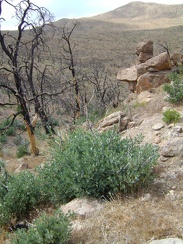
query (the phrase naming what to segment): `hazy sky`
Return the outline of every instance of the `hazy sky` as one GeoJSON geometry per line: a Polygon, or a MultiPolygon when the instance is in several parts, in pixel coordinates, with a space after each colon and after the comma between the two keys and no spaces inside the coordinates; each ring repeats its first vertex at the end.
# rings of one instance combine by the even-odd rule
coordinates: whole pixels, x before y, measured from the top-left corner
{"type": "MultiPolygon", "coordinates": [[[[128,4],[129,2],[133,2],[134,1],[124,0],[33,0],[31,1],[40,6],[43,6],[50,10],[50,12],[54,14],[56,20],[63,18],[76,18],[83,17],[92,16],[106,12],[122,6],[128,4]]],[[[13,16],[12,8],[9,7],[5,1],[2,4],[2,16],[6,21],[1,23],[1,28],[4,29],[15,29],[15,23],[12,22],[12,14],[13,16]]],[[[144,0],[141,2],[153,2],[165,4],[183,4],[183,0],[144,0]]],[[[7,0],[7,1],[15,3],[20,1],[16,0],[7,0]]]]}

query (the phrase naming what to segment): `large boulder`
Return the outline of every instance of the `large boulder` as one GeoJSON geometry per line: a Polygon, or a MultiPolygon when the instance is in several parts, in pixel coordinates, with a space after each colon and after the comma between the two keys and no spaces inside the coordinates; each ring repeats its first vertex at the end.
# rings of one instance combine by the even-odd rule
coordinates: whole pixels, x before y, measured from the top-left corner
{"type": "Polygon", "coordinates": [[[134,81],[136,82],[139,77],[140,76],[145,73],[147,72],[149,67],[145,64],[147,63],[141,63],[143,64],[139,64],[131,67],[130,68],[120,69],[118,73],[117,74],[117,79],[123,81],[130,82],[134,82],[134,81]]]}
{"type": "Polygon", "coordinates": [[[139,92],[147,90],[150,88],[156,88],[164,83],[169,82],[168,76],[167,75],[172,68],[172,63],[178,63],[182,59],[182,55],[173,55],[170,60],[170,56],[168,52],[164,52],[154,57],[153,56],[153,42],[151,41],[143,41],[138,44],[136,50],[136,54],[138,55],[138,59],[135,65],[129,68],[121,68],[117,74],[117,80],[128,83],[129,89],[132,92],[136,92],[141,93],[139,92]],[[164,71],[165,72],[160,72],[160,71],[164,71]]]}
{"type": "Polygon", "coordinates": [[[183,157],[183,137],[175,137],[177,138],[172,138],[162,147],[161,151],[161,155],[165,157],[173,157],[178,156],[183,157]]]}
{"type": "Polygon", "coordinates": [[[148,66],[148,70],[151,69],[151,70],[153,69],[154,71],[169,70],[171,69],[171,62],[169,54],[166,52],[164,52],[146,61],[146,65],[148,66]]]}
{"type": "Polygon", "coordinates": [[[137,93],[139,93],[143,91],[145,91],[151,88],[156,88],[162,85],[162,84],[170,82],[169,78],[168,77],[168,73],[169,75],[170,71],[160,71],[158,72],[148,72],[140,76],[137,81],[136,89],[137,93]]]}
{"type": "Polygon", "coordinates": [[[169,55],[168,56],[167,52],[164,52],[148,60],[144,63],[139,64],[125,69],[120,69],[117,75],[117,79],[120,80],[129,82],[132,81],[137,81],[138,78],[143,74],[149,71],[155,71],[170,70],[171,68],[171,63],[169,55]]]}
{"type": "Polygon", "coordinates": [[[141,52],[146,53],[152,53],[153,55],[153,42],[151,41],[143,41],[139,43],[138,42],[136,49],[136,53],[138,56],[141,52]]]}
{"type": "Polygon", "coordinates": [[[132,66],[134,67],[124,69],[120,69],[117,75],[117,79],[120,80],[129,82],[133,81],[132,82],[137,80],[138,77],[137,72],[137,68],[136,66],[132,66]]]}
{"type": "Polygon", "coordinates": [[[97,126],[98,131],[102,132],[107,130],[114,129],[114,126],[117,126],[117,129],[119,132],[125,130],[127,127],[128,123],[130,120],[125,114],[125,113],[121,111],[118,111],[111,114],[100,121],[97,126]]]}
{"type": "Polygon", "coordinates": [[[142,41],[144,42],[140,42],[137,46],[136,51],[137,56],[138,54],[137,62],[139,63],[143,63],[147,61],[149,59],[153,57],[153,42],[151,41],[142,41]]]}

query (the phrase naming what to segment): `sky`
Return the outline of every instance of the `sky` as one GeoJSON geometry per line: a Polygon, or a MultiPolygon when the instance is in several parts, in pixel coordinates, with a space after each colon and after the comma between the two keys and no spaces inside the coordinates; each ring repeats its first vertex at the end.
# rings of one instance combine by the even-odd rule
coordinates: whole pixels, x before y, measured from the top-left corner
{"type": "MultiPolygon", "coordinates": [[[[42,7],[46,7],[54,16],[56,21],[57,20],[63,18],[73,18],[88,17],[93,16],[107,12],[115,9],[116,8],[123,6],[134,1],[124,0],[30,0],[37,5],[42,7]]],[[[17,22],[12,18],[13,14],[12,7],[11,7],[5,2],[8,1],[12,3],[20,2],[17,0],[2,0],[2,12],[1,17],[2,17],[7,21],[1,21],[1,29],[3,30],[12,29],[16,29],[16,26],[17,22]]],[[[183,0],[140,0],[143,2],[152,2],[164,4],[183,4],[183,0]]]]}

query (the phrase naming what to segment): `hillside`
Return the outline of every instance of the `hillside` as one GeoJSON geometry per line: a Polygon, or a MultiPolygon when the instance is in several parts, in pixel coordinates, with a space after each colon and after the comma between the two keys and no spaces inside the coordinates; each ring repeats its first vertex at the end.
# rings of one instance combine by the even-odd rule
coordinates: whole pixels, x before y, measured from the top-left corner
{"type": "MultiPolygon", "coordinates": [[[[101,63],[107,66],[118,68],[121,67],[129,67],[135,58],[135,48],[138,43],[143,40],[153,40],[155,47],[155,54],[162,52],[163,50],[161,45],[168,46],[170,53],[176,52],[182,50],[183,14],[183,4],[179,5],[171,5],[137,2],[133,2],[109,12],[89,18],[71,19],[62,19],[54,23],[61,28],[65,23],[69,28],[75,21],[78,25],[73,34],[73,41],[75,44],[75,48],[77,55],[77,59],[79,59],[82,64],[86,66],[90,63],[101,63]]],[[[117,70],[115,69],[113,71],[116,75],[117,70]]]]}
{"type": "MultiPolygon", "coordinates": [[[[121,106],[127,106],[134,121],[136,121],[136,126],[133,127],[120,133],[121,137],[133,137],[140,134],[144,136],[143,143],[151,143],[159,146],[160,157],[157,165],[154,170],[156,174],[154,182],[144,189],[139,189],[138,194],[125,196],[113,196],[110,200],[100,201],[96,200],[76,199],[61,207],[65,213],[69,210],[76,212],[76,216],[72,224],[73,232],[70,244],[80,243],[93,244],[109,243],[121,244],[125,243],[132,244],[141,244],[149,243],[153,240],[168,238],[183,238],[183,231],[182,227],[183,221],[183,210],[182,206],[183,198],[183,165],[182,156],[183,134],[182,130],[183,124],[183,108],[182,104],[175,106],[165,101],[166,96],[161,87],[151,92],[142,92],[140,95],[132,94],[127,98],[121,106]],[[173,107],[181,113],[181,121],[175,125],[168,125],[162,121],[162,110],[168,107],[173,107]],[[161,153],[167,146],[166,155],[161,153]],[[175,153],[175,156],[170,156],[170,153],[175,153]],[[173,146],[175,141],[180,143],[173,146]]],[[[43,165],[48,158],[48,147],[44,146],[42,140],[41,155],[37,157],[26,156],[19,159],[14,158],[11,144],[11,154],[7,147],[5,156],[2,157],[9,170],[17,172],[24,170],[31,170],[37,165],[43,165]]]]}
{"type": "MultiPolygon", "coordinates": [[[[158,164],[155,168],[156,176],[154,183],[144,190],[140,190],[138,194],[134,196],[129,196],[126,198],[115,198],[110,202],[106,201],[101,210],[98,205],[93,207],[94,203],[90,205],[85,205],[85,200],[77,206],[78,202],[74,202],[63,209],[70,209],[76,211],[80,217],[85,212],[85,217],[78,219],[74,222],[74,237],[79,241],[81,240],[88,244],[94,244],[109,243],[121,244],[125,243],[132,244],[145,244],[149,243],[153,240],[178,237],[183,239],[183,231],[182,227],[183,221],[182,209],[183,193],[183,166],[181,150],[176,156],[167,156],[171,152],[175,152],[179,147],[177,143],[174,149],[170,142],[177,140],[183,141],[183,135],[182,130],[178,131],[183,125],[182,103],[178,106],[173,106],[169,103],[165,101],[166,94],[162,90],[162,86],[152,93],[148,92],[143,92],[139,95],[131,94],[125,102],[128,105],[134,119],[138,121],[137,125],[121,133],[122,137],[133,137],[140,134],[144,135],[144,143],[152,143],[160,146],[160,156],[158,164]],[[182,117],[181,122],[175,125],[168,125],[162,121],[162,112],[164,107],[173,107],[180,112],[182,117]],[[167,154],[165,157],[161,154],[163,147],[167,147],[167,154]],[[158,129],[155,128],[160,123],[162,127],[158,129]],[[93,209],[92,213],[88,210],[92,205],[93,209]]],[[[169,240],[169,242],[159,242],[168,244],[177,243],[183,243],[174,240],[174,242],[169,240]]]]}
{"type": "Polygon", "coordinates": [[[183,4],[179,5],[171,5],[152,3],[146,3],[138,1],[139,2],[133,2],[109,12],[92,18],[97,19],[98,19],[109,22],[125,24],[129,26],[129,28],[134,29],[140,29],[165,28],[167,27],[180,25],[182,24],[183,16],[183,4]]]}
{"type": "MultiPolygon", "coordinates": [[[[34,207],[28,219],[23,219],[31,226],[32,220],[37,218],[44,209],[50,216],[55,208],[61,208],[65,213],[69,210],[76,212],[72,221],[72,235],[69,244],[161,244],[153,241],[167,238],[181,238],[176,243],[174,239],[164,244],[183,243],[183,103],[173,104],[166,101],[167,95],[160,86],[138,94],[128,92],[123,88],[124,97],[120,101],[117,107],[107,106],[104,116],[110,115],[114,112],[123,112],[129,118],[128,125],[124,130],[119,131],[120,138],[134,138],[139,135],[143,136],[142,144],[149,143],[158,148],[159,156],[157,164],[151,168],[155,174],[154,180],[144,187],[140,183],[137,190],[129,193],[111,195],[106,199],[103,195],[98,199],[83,198],[79,199],[71,197],[72,201],[63,206],[60,202],[54,206],[54,199],[47,204],[34,207]],[[168,108],[175,108],[180,114],[181,118],[179,122],[174,124],[167,124],[162,119],[162,113],[168,108]]],[[[72,28],[74,21],[79,22],[71,38],[78,76],[82,81],[82,71],[88,73],[93,65],[96,72],[98,67],[106,67],[110,69],[105,75],[111,84],[116,82],[116,75],[119,68],[132,66],[136,58],[135,50],[138,43],[144,39],[154,41],[154,55],[164,51],[163,46],[168,48],[170,54],[182,51],[183,15],[183,5],[168,5],[151,3],[133,2],[110,12],[89,18],[82,18],[77,20],[67,19],[60,20],[54,23],[60,27],[72,28]]],[[[0,145],[0,159],[6,166],[8,173],[16,175],[20,173],[30,172],[34,173],[35,168],[40,165],[42,170],[51,164],[51,155],[53,148],[54,135],[50,136],[45,135],[38,120],[35,132],[37,144],[41,152],[37,157],[29,154],[18,159],[17,152],[18,147],[24,145],[28,148],[29,143],[22,117],[18,117],[18,123],[4,141],[2,135],[0,145]]],[[[87,130],[88,114],[76,120],[76,124],[71,125],[71,115],[62,112],[63,98],[68,93],[63,93],[60,98],[54,103],[52,116],[55,121],[55,127],[58,138],[57,145],[62,145],[67,140],[69,132],[75,129],[87,130]]],[[[49,43],[55,56],[54,69],[61,62],[59,42],[61,38],[60,33],[55,33],[49,43]]],[[[52,177],[46,182],[51,190],[53,185],[61,196],[60,189],[61,181],[57,181],[56,174],[63,171],[55,168],[52,177]]],[[[7,225],[4,229],[0,229],[0,243],[9,244],[7,225]]],[[[0,107],[0,120],[8,119],[10,111],[14,114],[14,110],[0,107]]],[[[97,131],[101,114],[96,113],[95,119],[91,124],[92,132],[97,131]]],[[[62,180],[69,190],[69,194],[73,194],[72,189],[68,188],[68,184],[62,176],[62,180]]],[[[110,162],[100,146],[98,151],[110,162]]],[[[66,164],[70,171],[75,172],[75,167],[70,168],[67,159],[66,164]]],[[[14,225],[19,224],[14,217],[12,221],[14,225]]],[[[3,102],[5,93],[1,93],[0,97],[3,102]]],[[[35,177],[39,176],[40,171],[36,171],[35,177]]],[[[73,166],[78,164],[79,160],[74,162],[73,166]]],[[[97,107],[97,102],[90,107],[97,107]]],[[[127,148],[131,157],[131,149],[127,148]]],[[[29,182],[27,177],[23,183],[29,182]]],[[[30,194],[28,189],[25,196],[30,194]]],[[[83,154],[85,161],[87,154],[83,154]]],[[[21,180],[19,185],[24,186],[21,180]]],[[[60,231],[60,222],[57,229],[60,231]]],[[[17,201],[17,206],[22,205],[17,201]]],[[[77,173],[78,183],[80,179],[77,173]]],[[[121,156],[122,162],[125,157],[121,156]]],[[[73,151],[70,156],[73,158],[73,151]]],[[[55,75],[60,76],[59,72],[55,75]]],[[[137,163],[136,158],[133,162],[137,163]]],[[[101,111],[102,107],[98,106],[101,111]]],[[[11,197],[10,202],[13,202],[11,197]]]]}

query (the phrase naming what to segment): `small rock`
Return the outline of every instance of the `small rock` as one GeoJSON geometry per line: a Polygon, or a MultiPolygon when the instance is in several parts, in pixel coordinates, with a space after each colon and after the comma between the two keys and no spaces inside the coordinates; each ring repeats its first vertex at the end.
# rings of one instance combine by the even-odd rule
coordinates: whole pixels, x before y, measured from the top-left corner
{"type": "Polygon", "coordinates": [[[161,130],[164,126],[162,123],[158,123],[156,124],[151,128],[156,131],[158,130],[161,130]]]}
{"type": "Polygon", "coordinates": [[[152,199],[151,195],[148,193],[138,199],[141,201],[144,202],[148,201],[152,199]]]}
{"type": "Polygon", "coordinates": [[[172,137],[176,137],[183,136],[183,132],[182,134],[183,131],[181,126],[177,126],[173,127],[173,128],[170,132],[169,136],[172,137]]]}
{"type": "Polygon", "coordinates": [[[168,159],[168,157],[161,156],[160,159],[162,162],[166,162],[168,159]]]}
{"type": "Polygon", "coordinates": [[[161,143],[161,138],[158,136],[157,136],[154,141],[155,144],[157,144],[161,143]]]}
{"type": "Polygon", "coordinates": [[[166,200],[175,201],[176,199],[175,191],[174,190],[170,190],[169,193],[166,194],[165,198],[166,200]]]}
{"type": "Polygon", "coordinates": [[[165,238],[167,239],[155,240],[154,240],[150,242],[147,243],[151,244],[183,244],[183,240],[182,240],[178,238],[165,238]]]}
{"type": "Polygon", "coordinates": [[[100,210],[102,207],[102,203],[96,200],[85,198],[77,199],[79,198],[77,198],[66,204],[61,206],[61,209],[65,214],[69,212],[67,211],[71,211],[75,213],[80,216],[84,216],[89,214],[97,210],[100,210]]]}

